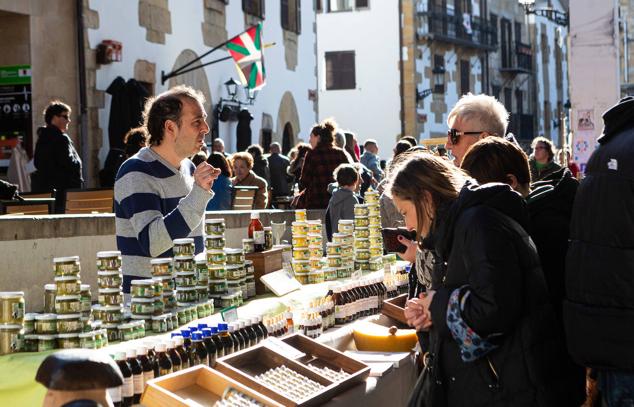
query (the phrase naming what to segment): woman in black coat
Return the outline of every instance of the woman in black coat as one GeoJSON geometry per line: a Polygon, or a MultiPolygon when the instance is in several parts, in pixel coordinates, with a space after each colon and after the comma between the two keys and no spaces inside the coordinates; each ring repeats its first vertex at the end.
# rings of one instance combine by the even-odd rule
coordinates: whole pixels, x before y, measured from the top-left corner
{"type": "Polygon", "coordinates": [[[432,372],[427,383],[419,383],[412,396],[412,405],[453,406],[560,406],[565,396],[559,382],[562,369],[563,337],[557,327],[535,247],[526,232],[527,213],[523,199],[507,185],[491,184],[481,187],[446,160],[427,154],[419,154],[405,160],[394,173],[389,190],[399,211],[403,214],[407,227],[417,231],[418,241],[435,252],[435,267],[432,277],[432,290],[407,302],[406,315],[410,324],[420,330],[429,330],[430,353],[426,358],[432,372]]]}

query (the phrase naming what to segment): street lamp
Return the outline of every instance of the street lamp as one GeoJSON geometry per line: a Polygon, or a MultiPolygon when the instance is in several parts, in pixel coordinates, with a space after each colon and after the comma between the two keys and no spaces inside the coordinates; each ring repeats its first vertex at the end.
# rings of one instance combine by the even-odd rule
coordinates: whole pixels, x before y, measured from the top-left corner
{"type": "Polygon", "coordinates": [[[519,4],[521,4],[524,8],[526,15],[534,14],[535,15],[544,17],[549,20],[559,25],[564,26],[568,26],[569,22],[569,17],[567,13],[557,10],[552,7],[536,7],[535,0],[518,0],[519,4]]]}
{"type": "Polygon", "coordinates": [[[235,100],[237,93],[237,88],[239,84],[232,77],[224,83],[227,93],[231,98],[231,100],[235,100]]]}
{"type": "Polygon", "coordinates": [[[245,96],[245,102],[238,99],[238,89],[241,84],[237,82],[232,78],[223,83],[229,98],[227,99],[221,97],[216,106],[216,116],[219,121],[237,121],[238,113],[242,110],[243,106],[249,106],[254,104],[258,91],[253,90],[248,88],[248,86],[244,86],[245,96]]]}

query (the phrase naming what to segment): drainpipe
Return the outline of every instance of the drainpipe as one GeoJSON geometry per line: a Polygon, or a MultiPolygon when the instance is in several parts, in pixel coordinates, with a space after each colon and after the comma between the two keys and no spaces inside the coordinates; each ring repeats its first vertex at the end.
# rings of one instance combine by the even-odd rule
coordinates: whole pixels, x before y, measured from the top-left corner
{"type": "Polygon", "coordinates": [[[400,108],[401,130],[401,137],[405,136],[405,114],[404,91],[404,72],[403,49],[403,0],[398,0],[399,16],[399,56],[400,78],[400,100],[401,104],[400,108]]]}
{"type": "Polygon", "coordinates": [[[623,23],[623,35],[624,57],[624,83],[629,85],[629,62],[628,39],[628,29],[627,14],[627,10],[621,8],[622,16],[621,18],[623,23]]]}
{"type": "Polygon", "coordinates": [[[91,185],[93,181],[88,179],[88,174],[87,166],[93,164],[90,159],[87,116],[87,97],[86,84],[84,30],[83,5],[83,0],[76,0],[77,33],[78,67],[79,91],[79,108],[80,154],[82,161],[82,175],[84,179],[84,186],[91,185]]]}

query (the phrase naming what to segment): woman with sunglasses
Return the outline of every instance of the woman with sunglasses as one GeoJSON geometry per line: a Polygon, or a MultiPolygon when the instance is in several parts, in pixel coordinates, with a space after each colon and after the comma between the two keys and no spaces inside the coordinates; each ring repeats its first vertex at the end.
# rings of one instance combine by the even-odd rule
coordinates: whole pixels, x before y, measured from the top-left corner
{"type": "Polygon", "coordinates": [[[408,228],[416,231],[419,242],[435,253],[431,290],[407,302],[405,313],[409,323],[419,331],[429,330],[429,352],[424,359],[429,369],[414,389],[410,405],[461,406],[563,406],[560,359],[564,351],[563,338],[557,327],[537,253],[525,229],[527,214],[522,198],[507,185],[497,184],[479,186],[462,171],[444,159],[427,154],[417,154],[406,159],[394,170],[388,189],[408,228]]]}
{"type": "Polygon", "coordinates": [[[38,137],[34,154],[34,163],[37,170],[32,176],[32,192],[51,192],[54,188],[56,192],[55,213],[64,213],[64,190],[82,187],[83,182],[82,173],[82,162],[67,132],[70,121],[71,107],[60,101],[56,100],[49,103],[44,112],[45,126],[38,128],[37,133],[38,137]]]}

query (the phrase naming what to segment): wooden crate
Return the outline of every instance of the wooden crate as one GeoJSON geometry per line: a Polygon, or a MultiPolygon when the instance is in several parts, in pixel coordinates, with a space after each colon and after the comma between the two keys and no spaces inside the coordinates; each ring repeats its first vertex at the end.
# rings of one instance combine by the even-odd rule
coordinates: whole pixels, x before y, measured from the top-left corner
{"type": "Polygon", "coordinates": [[[340,392],[339,386],[326,378],[312,371],[300,363],[285,357],[262,345],[257,346],[223,357],[217,361],[216,369],[252,389],[286,406],[293,407],[317,406],[325,403],[340,392]],[[282,365],[310,379],[323,385],[324,389],[310,397],[297,401],[292,400],[279,393],[274,389],[255,380],[255,376],[263,373],[268,370],[282,365]]]}
{"type": "Polygon", "coordinates": [[[282,269],[282,249],[279,248],[275,249],[271,249],[266,251],[254,253],[249,253],[245,255],[245,259],[253,261],[254,270],[256,287],[256,294],[260,295],[266,293],[267,289],[264,284],[260,281],[260,277],[268,273],[282,269]]]}
{"type": "Polygon", "coordinates": [[[306,365],[312,365],[320,368],[327,367],[334,370],[342,370],[351,376],[344,380],[337,383],[339,391],[345,390],[365,381],[369,375],[370,371],[370,367],[363,363],[347,356],[343,353],[330,347],[324,345],[302,334],[297,333],[282,339],[282,341],[306,354],[306,356],[296,361],[306,365]]]}
{"type": "Polygon", "coordinates": [[[383,305],[381,313],[397,321],[407,325],[407,321],[404,314],[404,308],[407,300],[408,294],[403,294],[396,297],[383,301],[383,305]]]}
{"type": "Polygon", "coordinates": [[[199,365],[194,367],[177,372],[149,381],[142,396],[141,402],[143,406],[154,407],[175,406],[179,407],[194,406],[213,406],[222,396],[226,388],[231,387],[268,406],[281,407],[280,404],[213,369],[203,365],[199,365]]]}

